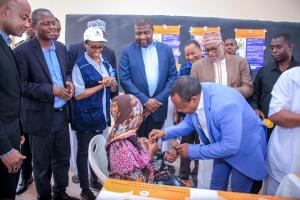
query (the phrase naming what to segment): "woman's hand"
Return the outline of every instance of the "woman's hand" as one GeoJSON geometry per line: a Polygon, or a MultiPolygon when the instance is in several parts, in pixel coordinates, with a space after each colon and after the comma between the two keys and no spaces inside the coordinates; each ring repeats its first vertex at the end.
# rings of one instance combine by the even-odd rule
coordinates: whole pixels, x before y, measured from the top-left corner
{"type": "Polygon", "coordinates": [[[103,77],[103,78],[100,82],[104,84],[105,87],[109,87],[112,81],[112,78],[110,77],[103,77]]]}
{"type": "Polygon", "coordinates": [[[141,143],[142,143],[147,147],[150,157],[152,158],[158,150],[159,148],[158,144],[156,143],[150,143],[150,142],[147,138],[143,137],[142,137],[139,139],[141,143]]]}
{"type": "Polygon", "coordinates": [[[98,83],[103,83],[104,85],[104,87],[110,87],[111,91],[114,92],[116,91],[118,84],[117,86],[117,82],[115,78],[111,77],[105,77],[98,83]]]}

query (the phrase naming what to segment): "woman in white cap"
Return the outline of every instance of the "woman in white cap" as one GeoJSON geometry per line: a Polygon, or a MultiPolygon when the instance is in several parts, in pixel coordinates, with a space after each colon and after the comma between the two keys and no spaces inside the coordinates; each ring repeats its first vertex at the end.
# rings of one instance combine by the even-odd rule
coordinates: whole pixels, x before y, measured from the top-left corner
{"type": "MultiPolygon", "coordinates": [[[[87,200],[93,200],[97,198],[95,196],[89,188],[88,169],[87,159],[88,157],[88,146],[90,141],[95,135],[102,134],[103,132],[110,123],[110,116],[109,112],[110,100],[110,92],[116,91],[117,87],[117,83],[112,74],[112,68],[108,62],[100,55],[103,50],[105,40],[101,29],[94,27],[88,27],[84,33],[84,42],[86,50],[84,55],[76,60],[72,73],[72,78],[75,89],[75,93],[73,103],[73,112],[72,127],[76,132],[77,139],[78,143],[77,158],[76,160],[77,164],[80,186],[82,189],[81,198],[87,200]]],[[[92,170],[90,175],[94,176],[92,170]]]]}

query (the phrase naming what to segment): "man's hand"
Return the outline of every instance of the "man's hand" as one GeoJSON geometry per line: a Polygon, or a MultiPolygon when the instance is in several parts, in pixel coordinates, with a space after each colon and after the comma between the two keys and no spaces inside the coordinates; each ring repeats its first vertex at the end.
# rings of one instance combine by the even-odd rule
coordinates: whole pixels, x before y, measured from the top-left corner
{"type": "Polygon", "coordinates": [[[161,103],[155,99],[154,98],[150,98],[145,104],[144,106],[147,108],[145,109],[147,109],[153,113],[163,104],[161,103]]]}
{"type": "Polygon", "coordinates": [[[25,139],[24,135],[21,135],[20,138],[20,144],[23,145],[25,141],[25,139]]]}
{"type": "Polygon", "coordinates": [[[175,161],[176,161],[176,160],[178,156],[178,155],[175,149],[173,148],[171,149],[167,151],[166,150],[165,156],[165,160],[171,163],[175,161]]]}
{"type": "Polygon", "coordinates": [[[174,148],[179,155],[184,158],[188,158],[188,143],[183,143],[185,144],[179,144],[175,146],[174,147],[174,148]]]}
{"type": "Polygon", "coordinates": [[[64,88],[54,85],[53,88],[53,95],[56,96],[60,97],[61,99],[66,100],[66,101],[71,99],[73,95],[69,94],[68,90],[64,88]]]}
{"type": "Polygon", "coordinates": [[[155,143],[157,139],[161,138],[165,136],[165,131],[156,129],[153,129],[149,134],[149,136],[148,137],[151,143],[155,143]]]}
{"type": "Polygon", "coordinates": [[[144,108],[143,113],[143,117],[146,118],[151,114],[152,114],[152,112],[146,108],[144,108]]]}
{"type": "Polygon", "coordinates": [[[10,153],[2,158],[1,159],[4,164],[7,168],[9,173],[17,173],[20,168],[23,160],[27,158],[21,154],[18,150],[13,149],[10,153]]]}
{"type": "Polygon", "coordinates": [[[256,115],[260,117],[262,120],[265,119],[264,113],[260,110],[259,109],[255,109],[255,111],[256,115]]]}
{"type": "Polygon", "coordinates": [[[66,80],[66,88],[69,95],[69,96],[73,97],[74,93],[74,86],[72,82],[68,80],[67,82],[66,80]]]}

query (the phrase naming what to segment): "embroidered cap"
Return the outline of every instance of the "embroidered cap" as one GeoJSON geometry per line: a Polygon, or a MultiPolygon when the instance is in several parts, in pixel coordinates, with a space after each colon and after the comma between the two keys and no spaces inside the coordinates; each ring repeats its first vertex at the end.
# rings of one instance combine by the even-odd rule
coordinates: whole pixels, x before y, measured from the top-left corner
{"type": "Polygon", "coordinates": [[[84,33],[84,41],[91,40],[89,41],[100,42],[105,42],[108,40],[104,39],[103,33],[100,28],[94,27],[90,27],[86,29],[84,33]]]}
{"type": "Polygon", "coordinates": [[[97,20],[89,21],[87,24],[88,29],[90,27],[95,27],[100,28],[102,32],[106,32],[106,22],[102,21],[104,20],[98,19],[97,20]]]}
{"type": "Polygon", "coordinates": [[[218,44],[222,42],[222,37],[220,32],[219,31],[217,32],[206,32],[203,36],[203,46],[214,44],[218,44]]]}

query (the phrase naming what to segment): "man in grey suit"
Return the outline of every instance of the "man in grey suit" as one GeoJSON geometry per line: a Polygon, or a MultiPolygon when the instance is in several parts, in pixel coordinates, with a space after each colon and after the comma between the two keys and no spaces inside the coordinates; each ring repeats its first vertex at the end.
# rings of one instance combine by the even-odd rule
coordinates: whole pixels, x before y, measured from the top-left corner
{"type": "Polygon", "coordinates": [[[24,85],[23,112],[23,127],[25,132],[29,134],[29,138],[32,152],[33,170],[38,199],[52,199],[50,179],[52,174],[54,179],[53,193],[53,199],[73,199],[65,193],[68,182],[68,176],[70,152],[69,129],[69,115],[68,102],[73,95],[74,89],[71,81],[71,74],[67,51],[65,46],[61,43],[53,40],[55,25],[55,19],[51,11],[44,9],[37,9],[31,14],[32,23],[36,33],[36,37],[19,45],[15,50],[16,59],[20,67],[21,78],[24,85]]]}
{"type": "Polygon", "coordinates": [[[136,41],[126,46],[121,53],[119,73],[120,81],[125,93],[135,95],[141,102],[144,106],[144,120],[138,132],[139,136],[147,137],[149,133],[152,129],[161,129],[167,114],[168,99],[172,85],[177,77],[177,75],[174,56],[171,48],[165,44],[158,42],[153,42],[153,33],[154,31],[152,22],[149,19],[139,18],[135,25],[135,37],[136,41]]]}
{"type": "Polygon", "coordinates": [[[0,139],[0,199],[15,199],[15,195],[19,174],[19,170],[21,166],[22,162],[25,158],[19,151],[20,143],[20,135],[21,131],[20,122],[21,92],[21,84],[19,79],[18,68],[13,54],[9,46],[12,41],[8,35],[21,36],[29,26],[29,21],[31,9],[27,0],[0,0],[0,58],[0,139]]]}
{"type": "Polygon", "coordinates": [[[233,55],[225,54],[224,48],[224,44],[220,32],[206,32],[203,37],[203,45],[206,52],[207,56],[199,61],[195,62],[192,67],[191,76],[199,80],[199,82],[213,82],[229,86],[236,89],[238,91],[246,98],[250,97],[253,92],[253,85],[251,76],[249,66],[245,58],[238,56],[233,55]]]}

